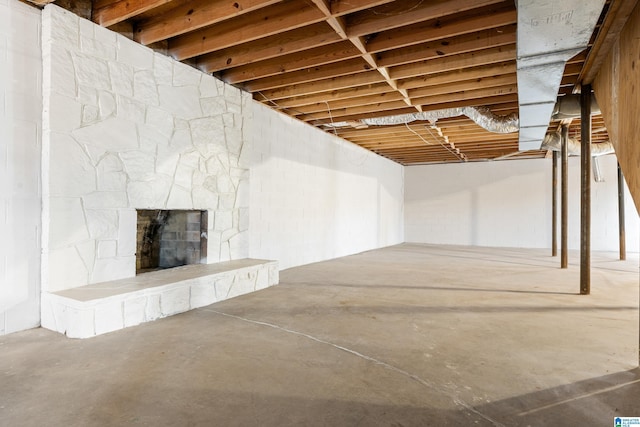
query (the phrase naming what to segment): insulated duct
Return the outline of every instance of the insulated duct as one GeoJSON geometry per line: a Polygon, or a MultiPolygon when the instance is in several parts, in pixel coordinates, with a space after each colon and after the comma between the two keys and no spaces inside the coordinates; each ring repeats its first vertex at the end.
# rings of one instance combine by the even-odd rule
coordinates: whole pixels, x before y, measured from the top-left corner
{"type": "MultiPolygon", "coordinates": [[[[591,146],[592,164],[593,176],[595,182],[604,182],[604,178],[601,172],[598,161],[598,157],[603,155],[615,153],[611,141],[599,143],[592,143],[591,146]]],[[[543,140],[540,149],[560,152],[562,141],[560,132],[551,134],[547,134],[543,140]]],[[[572,138],[568,138],[568,142],[567,146],[568,154],[577,156],[581,155],[581,146],[580,142],[572,138]]]]}
{"type": "MultiPolygon", "coordinates": [[[[573,118],[579,118],[581,115],[580,94],[569,94],[558,98],[553,110],[551,118],[554,120],[559,120],[573,118]]],[[[595,96],[591,95],[591,114],[593,115],[600,114],[600,108],[596,101],[595,96]]]]}
{"type": "Polygon", "coordinates": [[[515,113],[504,116],[495,115],[488,107],[462,107],[423,112],[376,118],[362,119],[361,122],[368,125],[391,125],[404,124],[419,120],[424,121],[430,121],[433,125],[440,119],[461,116],[463,115],[468,117],[481,127],[491,132],[498,133],[510,133],[517,132],[519,128],[519,121],[518,117],[515,113]]]}
{"type": "MultiPolygon", "coordinates": [[[[561,136],[559,132],[557,133],[547,134],[544,139],[540,148],[542,150],[561,151],[561,136]]],[[[596,157],[614,153],[614,149],[611,141],[599,143],[591,143],[591,149],[592,157],[596,157]]],[[[580,155],[581,151],[580,149],[581,145],[579,141],[572,138],[568,138],[568,143],[567,147],[569,155],[580,155]]]]}

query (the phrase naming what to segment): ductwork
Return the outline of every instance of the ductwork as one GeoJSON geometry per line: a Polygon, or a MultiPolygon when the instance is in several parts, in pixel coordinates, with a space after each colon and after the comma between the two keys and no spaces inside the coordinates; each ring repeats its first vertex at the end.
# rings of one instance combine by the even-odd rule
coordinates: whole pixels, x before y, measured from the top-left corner
{"type": "Polygon", "coordinates": [[[517,14],[517,77],[520,125],[519,138],[519,147],[521,151],[538,149],[545,136],[555,104],[566,62],[572,57],[587,47],[590,38],[606,0],[562,0],[516,0],[517,14]]]}
{"type": "MultiPolygon", "coordinates": [[[[542,150],[561,151],[561,136],[559,132],[557,133],[547,134],[543,140],[541,147],[542,150]]],[[[611,141],[599,143],[592,143],[591,148],[591,153],[592,157],[596,157],[614,153],[614,149],[611,141]]],[[[581,154],[581,145],[579,141],[572,138],[568,138],[568,145],[567,143],[568,154],[578,156],[581,154]]]]}
{"type": "MultiPolygon", "coordinates": [[[[591,148],[593,177],[595,182],[604,182],[604,178],[599,168],[598,157],[600,156],[614,153],[614,149],[611,141],[599,143],[592,143],[591,148]]],[[[559,132],[546,135],[541,145],[541,150],[561,151],[562,140],[559,132]]],[[[579,141],[572,138],[568,138],[567,149],[569,155],[577,156],[581,155],[581,145],[579,141]]]]}
{"type": "Polygon", "coordinates": [[[463,115],[468,117],[481,127],[491,132],[498,133],[510,133],[517,132],[519,128],[519,121],[518,117],[515,113],[504,116],[499,116],[490,111],[488,107],[462,107],[415,113],[376,118],[362,119],[361,122],[370,125],[391,125],[404,124],[419,120],[434,123],[439,119],[461,116],[463,115]]]}
{"type": "MultiPolygon", "coordinates": [[[[568,94],[558,98],[553,110],[551,118],[555,120],[559,120],[573,118],[579,118],[581,115],[581,111],[580,94],[568,94]]],[[[591,115],[600,114],[600,109],[595,97],[596,96],[591,95],[591,115]]]]}

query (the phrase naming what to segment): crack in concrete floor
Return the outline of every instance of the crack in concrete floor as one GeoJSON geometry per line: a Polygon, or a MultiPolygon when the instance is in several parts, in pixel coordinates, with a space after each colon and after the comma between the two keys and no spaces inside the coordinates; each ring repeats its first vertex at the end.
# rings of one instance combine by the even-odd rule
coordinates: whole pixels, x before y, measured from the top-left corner
{"type": "Polygon", "coordinates": [[[453,393],[440,387],[434,383],[402,369],[398,367],[370,356],[363,354],[355,350],[342,346],[302,332],[283,327],[272,323],[247,318],[207,308],[203,309],[203,310],[227,317],[257,325],[272,328],[287,333],[292,334],[306,338],[321,344],[327,345],[383,367],[411,379],[432,390],[450,397],[455,404],[473,413],[490,422],[497,427],[505,427],[504,425],[479,411],[453,393]]]}

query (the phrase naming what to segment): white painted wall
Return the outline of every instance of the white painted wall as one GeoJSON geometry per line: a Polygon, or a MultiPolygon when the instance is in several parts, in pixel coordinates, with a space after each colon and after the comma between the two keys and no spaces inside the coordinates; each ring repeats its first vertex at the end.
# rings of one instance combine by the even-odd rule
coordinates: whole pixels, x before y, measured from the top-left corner
{"type": "Polygon", "coordinates": [[[252,125],[250,212],[250,253],[252,257],[278,260],[281,269],[333,258],[403,242],[403,167],[397,164],[264,106],[254,102],[252,125]]]}
{"type": "Polygon", "coordinates": [[[15,0],[0,0],[0,335],[37,326],[40,321],[40,214],[41,208],[40,197],[41,115],[42,111],[41,92],[40,11],[15,0]]]}
{"type": "MultiPolygon", "coordinates": [[[[551,246],[551,159],[497,161],[495,162],[418,166],[407,167],[405,173],[405,240],[409,242],[485,246],[546,248],[551,246]]],[[[615,155],[599,157],[600,168],[605,178],[605,183],[592,183],[592,250],[618,251],[617,196],[617,172],[615,155]]],[[[579,249],[580,205],[580,166],[578,157],[570,157],[569,162],[569,220],[568,241],[570,249],[579,249]]],[[[626,195],[626,211],[627,249],[632,252],[638,252],[639,220],[628,191],[626,195]]]]}
{"type": "Polygon", "coordinates": [[[252,101],[250,95],[194,68],[176,61],[50,3],[42,12],[43,54],[43,189],[43,290],[50,292],[106,281],[136,276],[136,209],[196,209],[209,211],[207,263],[248,257],[248,234],[249,172],[245,154],[244,111],[252,101]]]}

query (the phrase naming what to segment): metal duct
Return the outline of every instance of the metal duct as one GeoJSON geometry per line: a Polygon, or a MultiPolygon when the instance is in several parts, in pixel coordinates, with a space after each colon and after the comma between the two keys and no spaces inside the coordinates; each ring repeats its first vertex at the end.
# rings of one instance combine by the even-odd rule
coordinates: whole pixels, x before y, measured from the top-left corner
{"type": "MultiPolygon", "coordinates": [[[[557,120],[572,118],[579,118],[581,115],[580,94],[569,94],[558,98],[553,110],[552,119],[557,120]]],[[[600,114],[600,109],[594,96],[592,94],[591,101],[591,115],[600,114]]]]}
{"type": "Polygon", "coordinates": [[[361,122],[370,125],[391,125],[404,124],[420,120],[435,123],[438,119],[454,117],[464,115],[468,117],[481,127],[491,132],[498,133],[510,133],[517,132],[519,128],[519,121],[518,117],[515,113],[504,116],[495,115],[488,107],[462,107],[423,112],[376,118],[362,119],[361,122]]]}
{"type": "MultiPolygon", "coordinates": [[[[544,138],[540,149],[542,150],[561,151],[561,136],[559,132],[556,133],[548,134],[544,138]]],[[[611,141],[606,142],[598,143],[591,143],[591,149],[592,157],[615,153],[611,141]]],[[[572,138],[568,138],[568,153],[571,155],[580,155],[580,142],[577,140],[572,138]]]]}
{"type": "Polygon", "coordinates": [[[605,4],[605,0],[516,0],[517,16],[517,75],[519,114],[520,119],[519,148],[522,151],[538,149],[545,136],[556,101],[566,63],[569,59],[587,47],[599,16],[605,4]]]}

